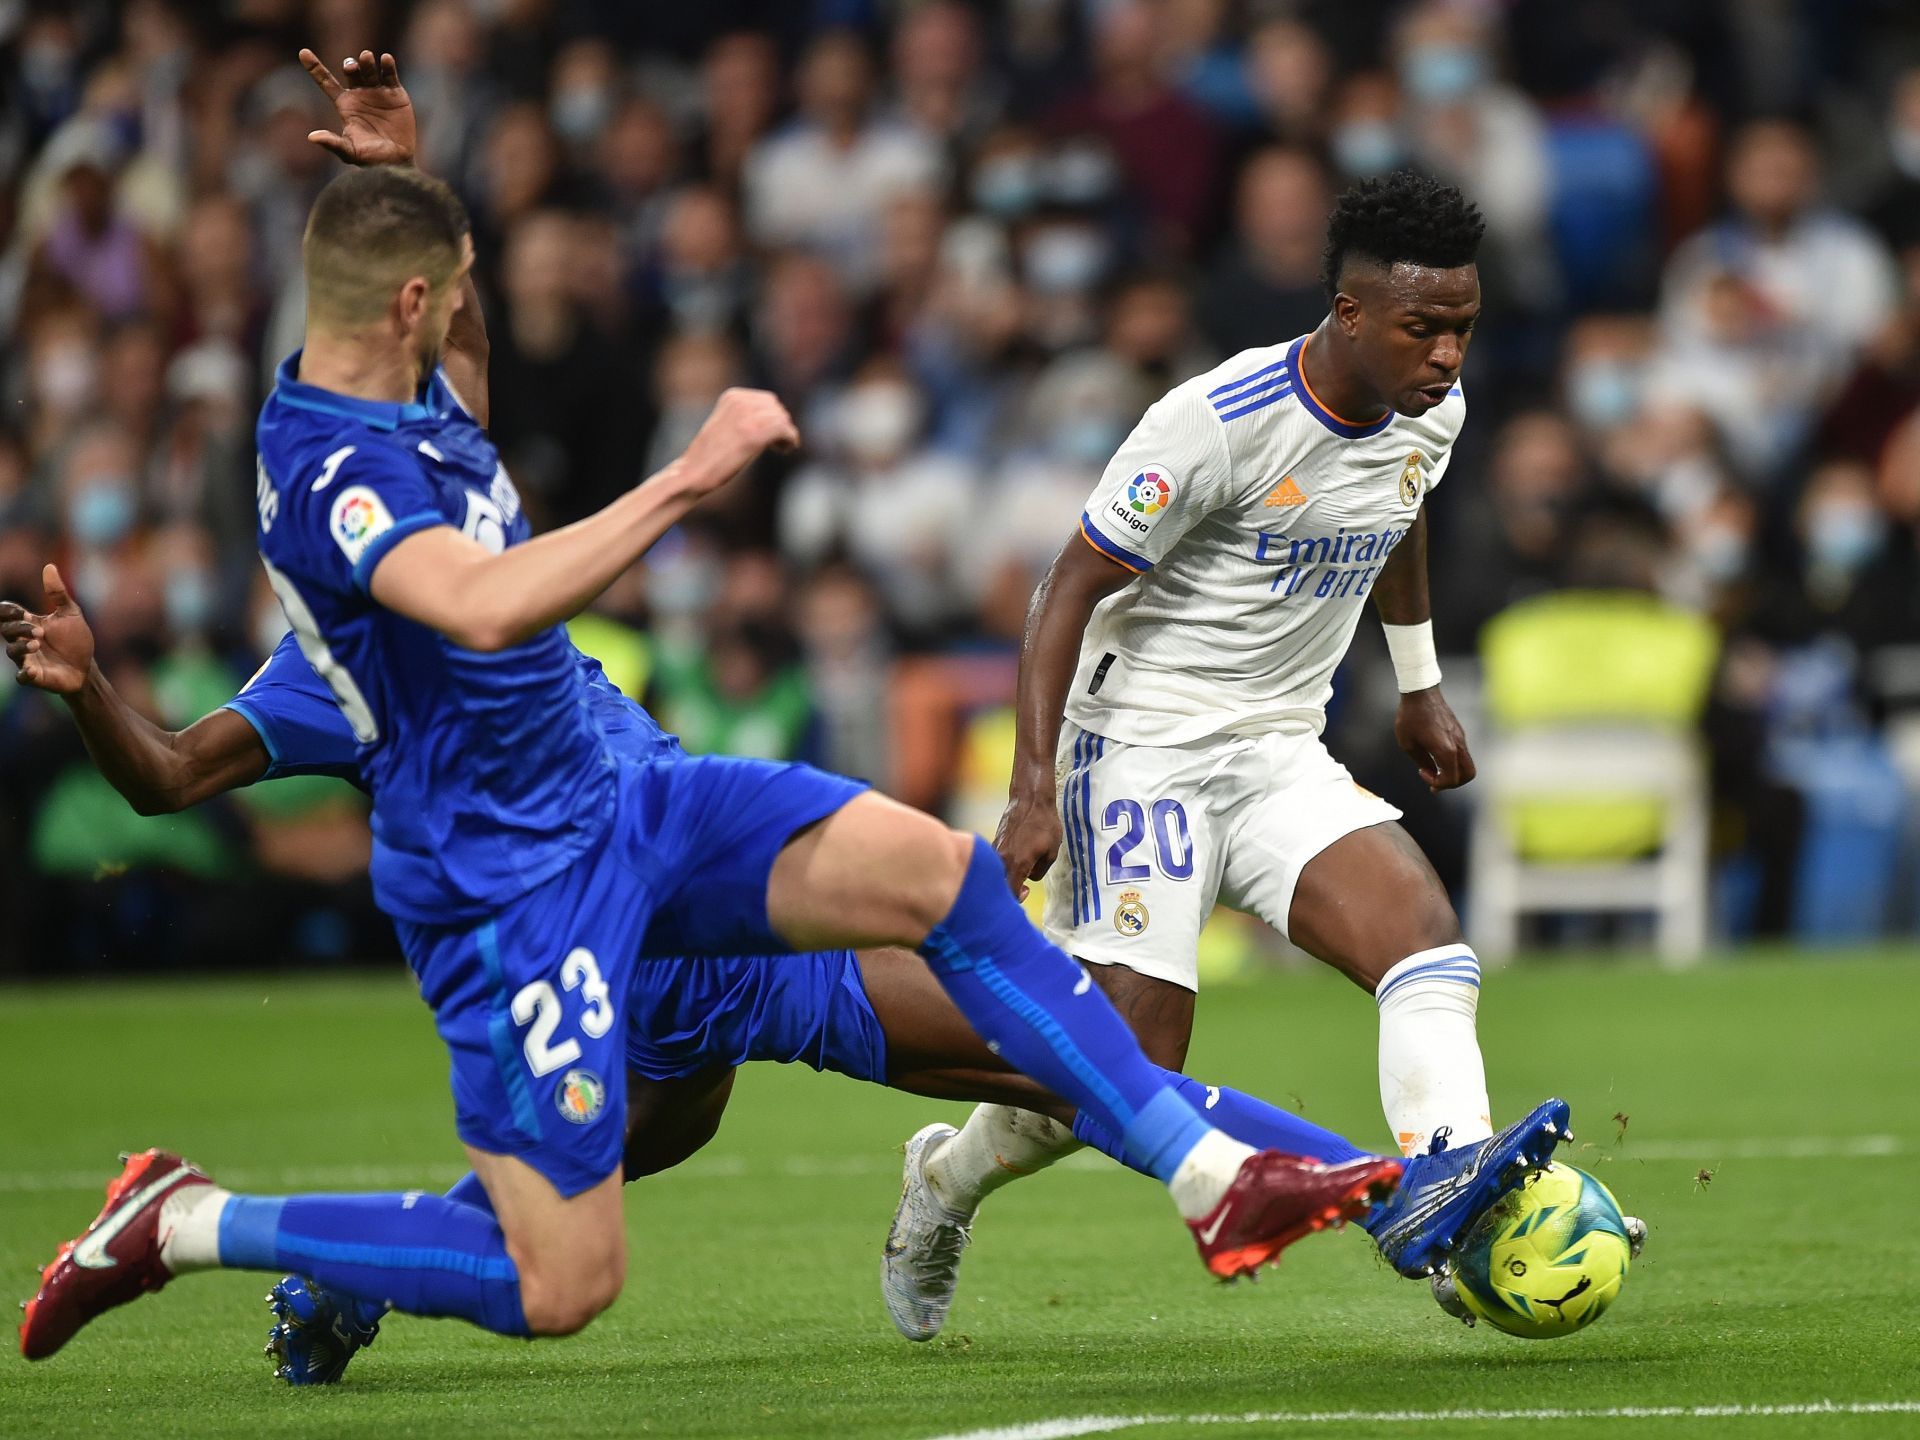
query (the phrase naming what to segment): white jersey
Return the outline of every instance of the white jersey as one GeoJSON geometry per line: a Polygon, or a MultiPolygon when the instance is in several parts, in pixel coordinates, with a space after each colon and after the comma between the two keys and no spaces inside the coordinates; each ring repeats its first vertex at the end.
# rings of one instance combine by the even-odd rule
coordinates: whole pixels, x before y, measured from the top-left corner
{"type": "Polygon", "coordinates": [[[1445,471],[1466,410],[1460,388],[1422,417],[1389,414],[1367,425],[1347,423],[1318,403],[1301,372],[1306,336],[1285,345],[1249,350],[1174,389],[1151,407],[1109,464],[1080,521],[1085,541],[1141,578],[1095,607],[1064,713],[1080,729],[1132,744],[1174,746],[1217,733],[1320,732],[1333,677],[1380,571],[1445,471]]]}

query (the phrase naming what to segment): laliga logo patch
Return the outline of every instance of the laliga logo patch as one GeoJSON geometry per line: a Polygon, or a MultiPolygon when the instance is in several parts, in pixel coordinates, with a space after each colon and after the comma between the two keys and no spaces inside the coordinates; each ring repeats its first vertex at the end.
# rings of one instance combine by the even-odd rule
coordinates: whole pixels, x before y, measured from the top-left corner
{"type": "Polygon", "coordinates": [[[1148,468],[1136,475],[1128,484],[1128,502],[1130,509],[1140,516],[1149,518],[1165,510],[1172,497],[1172,486],[1169,478],[1160,469],[1148,468]]]}
{"type": "Polygon", "coordinates": [[[1144,932],[1149,922],[1149,914],[1139,892],[1130,890],[1121,894],[1114,916],[1115,929],[1123,936],[1136,936],[1144,932]]]}
{"type": "Polygon", "coordinates": [[[367,486],[351,486],[340,493],[331,504],[330,529],[333,537],[350,562],[357,564],[368,546],[378,535],[391,528],[393,521],[390,513],[377,494],[367,486]]]}
{"type": "Polygon", "coordinates": [[[341,506],[336,517],[336,525],[341,539],[347,543],[357,543],[365,538],[373,523],[373,507],[364,499],[356,498],[348,501],[341,506]]]}
{"type": "Polygon", "coordinates": [[[606,1096],[605,1086],[597,1076],[585,1069],[573,1068],[565,1073],[556,1088],[555,1097],[556,1108],[569,1123],[585,1126],[598,1118],[604,1107],[606,1096]]]}
{"type": "Polygon", "coordinates": [[[1423,496],[1422,455],[1418,450],[1408,453],[1400,477],[1400,496],[1402,503],[1410,507],[1416,505],[1423,496]]]}

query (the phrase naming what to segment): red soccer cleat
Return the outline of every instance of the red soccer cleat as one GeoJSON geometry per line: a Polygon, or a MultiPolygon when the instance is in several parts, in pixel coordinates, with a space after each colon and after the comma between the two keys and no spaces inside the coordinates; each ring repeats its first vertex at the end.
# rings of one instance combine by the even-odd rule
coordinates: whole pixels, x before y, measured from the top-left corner
{"type": "Polygon", "coordinates": [[[82,1235],[62,1245],[54,1260],[44,1268],[37,1294],[24,1304],[25,1316],[20,1329],[21,1353],[29,1360],[45,1359],[59,1350],[80,1328],[104,1312],[164,1286],[172,1276],[160,1262],[159,1216],[165,1200],[184,1186],[213,1184],[209,1177],[178,1156],[156,1149],[129,1157],[121,1174],[106,1187],[107,1203],[82,1235]]]}
{"type": "Polygon", "coordinates": [[[1188,1222],[1209,1272],[1224,1280],[1254,1274],[1288,1245],[1314,1232],[1362,1217],[1372,1205],[1388,1199],[1398,1184],[1404,1164],[1395,1158],[1365,1157],[1330,1166],[1269,1150],[1247,1158],[1220,1202],[1201,1220],[1188,1222]]]}

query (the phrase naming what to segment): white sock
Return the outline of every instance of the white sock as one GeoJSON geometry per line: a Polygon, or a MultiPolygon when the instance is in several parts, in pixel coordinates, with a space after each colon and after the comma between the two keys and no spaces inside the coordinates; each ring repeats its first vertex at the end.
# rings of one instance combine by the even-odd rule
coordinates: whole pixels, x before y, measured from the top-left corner
{"type": "Polygon", "coordinates": [[[1438,1128],[1449,1128],[1449,1145],[1456,1146],[1485,1138],[1492,1133],[1485,1073],[1475,1027],[1480,976],[1479,962],[1471,948],[1461,943],[1418,952],[1397,963],[1384,975],[1375,992],[1380,1015],[1379,1078],[1383,1111],[1404,1155],[1424,1154],[1438,1128]]]}
{"type": "Polygon", "coordinates": [[[1215,1128],[1208,1131],[1181,1163],[1169,1183],[1169,1190],[1182,1217],[1190,1221],[1202,1220],[1218,1204],[1247,1158],[1257,1152],[1215,1128]]]}
{"type": "Polygon", "coordinates": [[[231,1193],[216,1186],[191,1184],[180,1186],[163,1200],[158,1222],[161,1264],[173,1275],[219,1267],[221,1263],[218,1244],[220,1220],[231,1193]]]}
{"type": "Polygon", "coordinates": [[[1045,1116],[999,1104],[979,1104],[959,1132],[932,1150],[925,1161],[925,1173],[936,1198],[954,1213],[971,1216],[986,1195],[1019,1178],[1037,1172],[1082,1146],[1067,1127],[1045,1116]]]}

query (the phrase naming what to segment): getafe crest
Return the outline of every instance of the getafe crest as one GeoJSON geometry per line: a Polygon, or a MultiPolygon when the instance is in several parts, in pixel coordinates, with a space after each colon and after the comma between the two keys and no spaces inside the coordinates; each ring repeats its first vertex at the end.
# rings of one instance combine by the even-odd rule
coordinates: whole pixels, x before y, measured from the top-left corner
{"type": "Polygon", "coordinates": [[[1121,893],[1114,915],[1115,928],[1121,935],[1131,937],[1144,932],[1149,922],[1149,914],[1139,892],[1130,890],[1121,893]]]}
{"type": "Polygon", "coordinates": [[[1422,472],[1422,453],[1416,450],[1409,453],[1402,468],[1399,485],[1401,502],[1408,507],[1416,506],[1424,496],[1424,482],[1422,472]]]}
{"type": "Polygon", "coordinates": [[[606,1097],[606,1090],[603,1082],[592,1072],[579,1067],[568,1070],[557,1085],[554,1098],[557,1110],[571,1124],[582,1125],[589,1124],[602,1113],[606,1097]]]}

